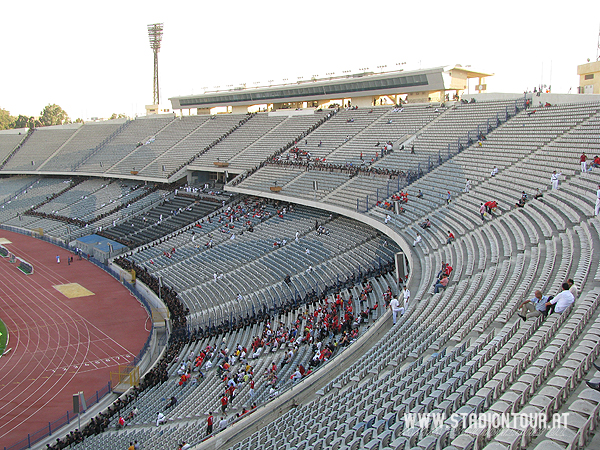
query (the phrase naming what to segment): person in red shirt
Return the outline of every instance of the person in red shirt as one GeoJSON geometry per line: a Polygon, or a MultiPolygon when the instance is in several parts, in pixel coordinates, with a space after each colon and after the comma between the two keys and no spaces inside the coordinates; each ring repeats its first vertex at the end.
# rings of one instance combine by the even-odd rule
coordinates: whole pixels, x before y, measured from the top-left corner
{"type": "Polygon", "coordinates": [[[222,413],[225,414],[225,411],[227,407],[228,401],[227,395],[225,394],[224,393],[221,399],[221,405],[222,413]]]}
{"type": "Polygon", "coordinates": [[[448,264],[446,264],[446,266],[444,270],[444,274],[448,276],[448,278],[453,270],[452,266],[451,266],[448,264]]]}
{"type": "Polygon", "coordinates": [[[498,205],[496,201],[489,201],[485,203],[486,211],[487,213],[491,215],[497,207],[498,205]]]}
{"type": "Polygon", "coordinates": [[[449,230],[448,233],[447,244],[451,244],[455,239],[455,237],[453,233],[449,230]]]}
{"type": "Polygon", "coordinates": [[[587,165],[586,160],[587,162],[587,156],[584,151],[580,157],[581,168],[581,172],[584,173],[587,171],[587,165]]]}
{"type": "Polygon", "coordinates": [[[212,412],[209,412],[209,415],[207,419],[207,430],[206,435],[208,436],[212,433],[214,421],[214,416],[213,418],[212,412]]]}

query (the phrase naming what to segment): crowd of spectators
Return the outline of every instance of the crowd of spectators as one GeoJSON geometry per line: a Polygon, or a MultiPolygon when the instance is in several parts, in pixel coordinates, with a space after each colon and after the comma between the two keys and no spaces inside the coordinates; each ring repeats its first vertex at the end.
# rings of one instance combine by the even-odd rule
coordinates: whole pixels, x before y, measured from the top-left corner
{"type": "MultiPolygon", "coordinates": [[[[268,158],[268,162],[274,160],[280,157],[285,152],[296,147],[303,138],[315,130],[328,120],[334,116],[340,109],[332,109],[330,112],[307,130],[302,133],[295,139],[289,142],[274,153],[268,158]]],[[[235,186],[267,164],[267,161],[263,161],[257,166],[251,169],[237,177],[229,183],[231,186],[235,186]]]]}

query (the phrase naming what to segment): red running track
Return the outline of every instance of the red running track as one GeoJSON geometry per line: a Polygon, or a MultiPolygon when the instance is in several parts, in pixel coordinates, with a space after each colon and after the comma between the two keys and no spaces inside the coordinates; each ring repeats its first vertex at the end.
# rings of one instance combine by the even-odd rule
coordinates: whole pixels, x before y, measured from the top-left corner
{"type": "Polygon", "coordinates": [[[9,353],[0,358],[0,448],[8,447],[56,420],[72,408],[72,395],[82,390],[87,399],[104,387],[119,364],[128,364],[139,352],[149,336],[150,322],[147,312],[125,287],[107,273],[88,261],[75,259],[71,265],[67,265],[67,252],[59,247],[27,236],[0,230],[0,238],[5,238],[13,243],[3,245],[16,255],[33,264],[35,269],[32,275],[26,276],[5,258],[0,258],[0,316],[9,330],[9,353]],[[69,299],[52,286],[76,282],[96,295],[69,299]],[[60,264],[55,263],[57,254],[61,256],[60,264]]]}

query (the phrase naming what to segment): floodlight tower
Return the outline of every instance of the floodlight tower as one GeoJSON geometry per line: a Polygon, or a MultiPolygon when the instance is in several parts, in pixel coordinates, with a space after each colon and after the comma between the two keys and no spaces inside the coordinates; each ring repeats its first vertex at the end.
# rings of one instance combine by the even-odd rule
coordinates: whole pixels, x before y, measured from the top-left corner
{"type": "Polygon", "coordinates": [[[154,69],[153,92],[153,104],[158,105],[159,103],[159,90],[158,67],[158,52],[160,51],[160,47],[163,33],[163,23],[157,23],[155,24],[151,24],[147,26],[150,43],[150,46],[153,51],[154,57],[154,69]]]}

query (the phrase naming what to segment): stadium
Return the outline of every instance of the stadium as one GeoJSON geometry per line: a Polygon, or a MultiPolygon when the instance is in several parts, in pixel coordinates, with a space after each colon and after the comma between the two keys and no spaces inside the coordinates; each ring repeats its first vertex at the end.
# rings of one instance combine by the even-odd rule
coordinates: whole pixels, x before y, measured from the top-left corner
{"type": "Polygon", "coordinates": [[[581,65],[579,94],[558,94],[542,88],[515,94],[486,92],[490,74],[459,65],[347,74],[273,86],[229,89],[172,97],[166,114],[156,98],[144,117],[0,130],[0,268],[4,282],[0,298],[1,442],[5,450],[32,448],[115,449],[471,449],[559,449],[596,448],[600,409],[600,315],[600,223],[597,218],[600,201],[600,131],[599,62],[581,65]]]}

